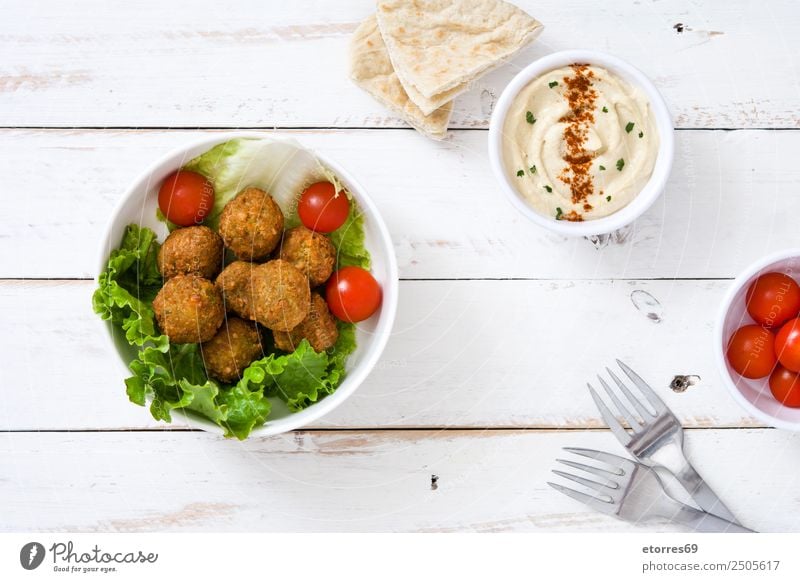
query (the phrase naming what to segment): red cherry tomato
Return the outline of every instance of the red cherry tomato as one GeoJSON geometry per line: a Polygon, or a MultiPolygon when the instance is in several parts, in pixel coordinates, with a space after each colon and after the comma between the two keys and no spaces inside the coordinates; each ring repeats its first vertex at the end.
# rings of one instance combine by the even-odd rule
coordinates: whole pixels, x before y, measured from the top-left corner
{"type": "Polygon", "coordinates": [[[349,266],[341,269],[333,274],[326,284],[326,299],[331,312],[341,320],[349,322],[357,322],[369,318],[380,306],[382,298],[382,291],[379,284],[369,272],[359,267],[349,266]]]}
{"type": "Polygon", "coordinates": [[[776,365],[775,344],[775,337],[772,332],[758,325],[748,325],[738,329],[730,338],[727,350],[727,357],[730,364],[736,372],[745,377],[753,379],[762,378],[770,374],[776,365]]]}
{"type": "Polygon", "coordinates": [[[179,226],[190,226],[202,223],[213,208],[215,195],[213,185],[202,175],[194,172],[179,170],[168,176],[161,185],[158,196],[159,208],[169,221],[179,226]]]}
{"type": "Polygon", "coordinates": [[[746,299],[747,311],[757,323],[770,328],[779,326],[790,319],[797,317],[800,312],[800,285],[791,277],[783,273],[771,272],[758,277],[747,290],[746,299]]]}
{"type": "Polygon", "coordinates": [[[800,319],[792,319],[784,324],[778,332],[775,338],[775,352],[778,359],[783,366],[794,372],[800,372],[800,319]]]}
{"type": "Polygon", "coordinates": [[[312,230],[323,233],[331,233],[343,225],[347,219],[349,212],[349,202],[347,196],[344,192],[337,193],[333,184],[329,182],[318,182],[308,187],[302,194],[298,203],[298,213],[303,225],[312,230]]]}
{"type": "Polygon", "coordinates": [[[795,372],[789,370],[782,366],[778,366],[770,376],[769,381],[770,390],[775,398],[785,406],[796,408],[800,408],[800,376],[795,372]]]}

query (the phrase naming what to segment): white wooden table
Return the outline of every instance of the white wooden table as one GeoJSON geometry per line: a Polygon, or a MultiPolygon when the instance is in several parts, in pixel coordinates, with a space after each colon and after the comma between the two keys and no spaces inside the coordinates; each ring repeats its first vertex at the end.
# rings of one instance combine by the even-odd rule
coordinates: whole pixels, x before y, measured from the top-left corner
{"type": "MultiPolygon", "coordinates": [[[[89,0],[74,3],[13,1],[0,4],[0,514],[0,530],[156,531],[386,531],[629,530],[637,528],[591,512],[544,485],[561,445],[591,446],[621,452],[586,394],[583,383],[615,357],[624,358],[649,379],[686,426],[690,455],[726,503],[750,526],[765,531],[800,531],[800,436],[761,427],[731,400],[720,383],[712,357],[711,328],[722,293],[743,266],[770,251],[800,244],[800,11],[795,2],[527,0],[518,2],[547,26],[539,41],[457,101],[449,140],[437,144],[415,133],[346,80],[346,50],[349,34],[373,9],[372,1],[287,2],[187,0],[143,4],[89,0]],[[205,133],[233,127],[259,130],[277,128],[338,161],[363,182],[385,217],[393,236],[402,278],[398,321],[382,361],[359,391],[333,414],[307,430],[243,443],[151,420],[147,410],[127,403],[117,358],[106,347],[90,305],[100,233],[127,183],[158,156],[205,133]],[[671,107],[678,133],[675,166],[666,194],[635,226],[603,244],[558,238],[531,225],[505,201],[491,176],[485,148],[488,117],[495,99],[517,69],[547,52],[576,47],[603,49],[636,64],[654,80],[671,107]],[[696,374],[703,380],[682,394],[668,389],[674,374],[696,374]]],[[[652,531],[673,530],[671,525],[651,524],[652,531]]]]}

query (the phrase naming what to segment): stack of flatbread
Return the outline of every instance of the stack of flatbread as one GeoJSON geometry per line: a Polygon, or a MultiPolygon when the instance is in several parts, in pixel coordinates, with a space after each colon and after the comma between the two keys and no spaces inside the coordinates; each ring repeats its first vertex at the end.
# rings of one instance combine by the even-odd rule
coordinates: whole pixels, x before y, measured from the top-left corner
{"type": "Polygon", "coordinates": [[[501,0],[377,0],[377,13],[359,25],[351,40],[350,74],[353,81],[423,134],[439,140],[445,136],[455,97],[467,90],[477,78],[504,62],[536,38],[543,28],[539,22],[517,7],[501,0]]]}

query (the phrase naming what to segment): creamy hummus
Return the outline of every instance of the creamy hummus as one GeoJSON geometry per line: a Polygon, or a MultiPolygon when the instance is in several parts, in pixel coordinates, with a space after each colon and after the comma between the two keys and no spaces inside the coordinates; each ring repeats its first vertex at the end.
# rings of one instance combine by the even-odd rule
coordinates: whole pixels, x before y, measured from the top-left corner
{"type": "Polygon", "coordinates": [[[525,86],[514,99],[505,120],[503,142],[504,164],[512,182],[535,210],[551,218],[577,221],[595,219],[610,215],[630,203],[650,178],[658,152],[659,136],[649,103],[642,91],[602,68],[589,65],[572,65],[545,73],[525,86]]]}

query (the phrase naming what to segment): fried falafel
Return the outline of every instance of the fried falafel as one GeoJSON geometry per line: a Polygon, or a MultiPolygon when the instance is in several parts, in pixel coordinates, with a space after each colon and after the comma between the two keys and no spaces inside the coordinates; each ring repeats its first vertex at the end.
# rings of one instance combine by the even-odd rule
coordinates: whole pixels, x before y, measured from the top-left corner
{"type": "Polygon", "coordinates": [[[223,262],[223,241],[217,233],[205,226],[193,226],[174,230],[165,240],[158,253],[157,260],[158,268],[165,280],[178,275],[195,275],[209,279],[213,279],[221,270],[223,262]]]}
{"type": "Polygon", "coordinates": [[[308,277],[311,287],[315,287],[324,283],[332,274],[336,261],[336,249],[330,240],[324,235],[313,231],[303,226],[299,226],[286,231],[280,247],[279,258],[291,263],[308,277]]]}
{"type": "Polygon", "coordinates": [[[252,274],[252,309],[258,322],[274,331],[288,331],[298,325],[306,316],[310,308],[310,289],[308,280],[303,273],[287,261],[277,259],[254,267],[252,274]]]}
{"type": "Polygon", "coordinates": [[[227,310],[236,314],[245,319],[255,320],[255,315],[252,308],[252,274],[255,264],[244,261],[235,261],[227,266],[217,278],[215,284],[222,296],[227,310]]]}
{"type": "Polygon", "coordinates": [[[201,351],[207,372],[211,376],[225,383],[232,383],[239,380],[243,371],[254,361],[262,355],[261,339],[256,323],[246,321],[237,317],[229,317],[213,337],[201,345],[201,351]]]}
{"type": "Polygon", "coordinates": [[[273,332],[275,346],[286,352],[293,352],[304,338],[316,352],[321,352],[335,345],[339,335],[336,321],[330,311],[324,298],[319,293],[313,292],[311,298],[309,313],[303,321],[294,328],[288,332],[278,331],[273,332]]]}
{"type": "Polygon", "coordinates": [[[246,188],[224,207],[220,217],[219,232],[226,246],[241,260],[259,260],[267,257],[277,246],[283,234],[284,216],[279,206],[269,194],[257,188],[246,188]]]}
{"type": "Polygon", "coordinates": [[[168,279],[153,301],[153,307],[160,330],[169,337],[170,342],[177,344],[203,342],[211,339],[222,324],[225,313],[222,297],[213,283],[195,275],[178,275],[168,279]]]}

